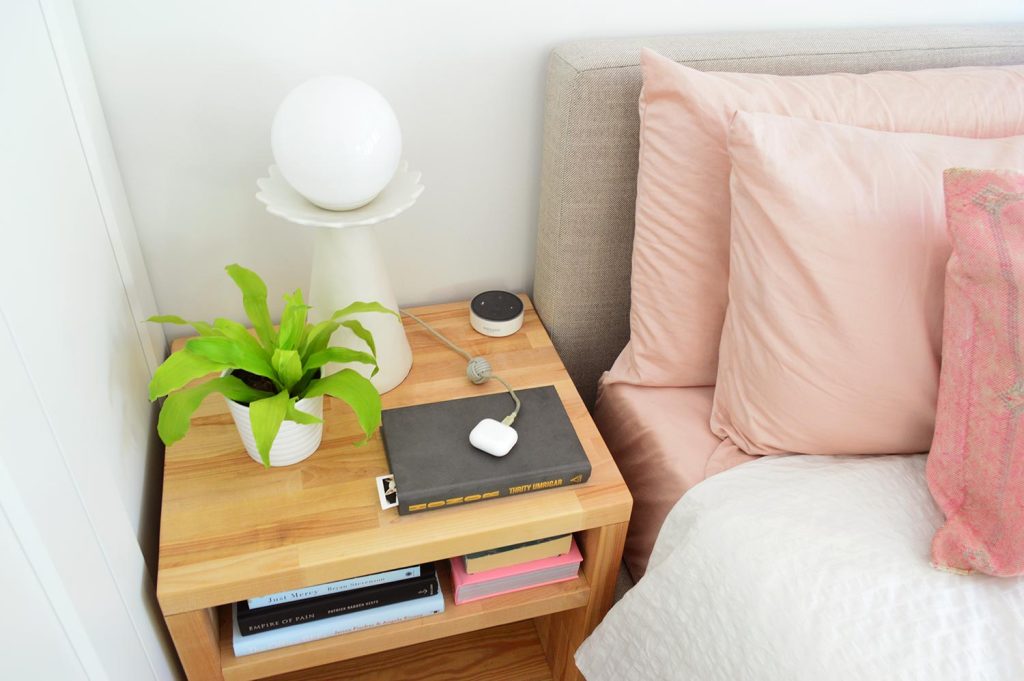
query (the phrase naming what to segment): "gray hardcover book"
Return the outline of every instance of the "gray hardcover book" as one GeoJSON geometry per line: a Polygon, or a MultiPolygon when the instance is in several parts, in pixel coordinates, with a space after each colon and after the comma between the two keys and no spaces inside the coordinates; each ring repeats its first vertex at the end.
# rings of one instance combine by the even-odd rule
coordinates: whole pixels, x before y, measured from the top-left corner
{"type": "Polygon", "coordinates": [[[512,399],[505,393],[385,410],[382,417],[382,432],[386,451],[397,489],[400,515],[432,510],[493,498],[561,487],[586,482],[591,474],[591,466],[554,386],[516,391],[523,405],[514,425],[518,433],[518,442],[505,457],[495,457],[474,448],[468,440],[471,429],[484,418],[500,420],[513,410],[512,399]]]}

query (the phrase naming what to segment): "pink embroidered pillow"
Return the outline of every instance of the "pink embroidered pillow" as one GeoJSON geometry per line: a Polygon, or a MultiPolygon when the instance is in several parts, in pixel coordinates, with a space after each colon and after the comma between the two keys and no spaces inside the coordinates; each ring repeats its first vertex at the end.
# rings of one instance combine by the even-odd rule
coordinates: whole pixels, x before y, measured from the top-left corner
{"type": "Polygon", "coordinates": [[[631,339],[605,380],[655,386],[697,386],[714,384],[721,331],[726,308],[729,255],[729,159],[726,145],[729,125],[735,110],[769,112],[894,131],[910,131],[984,138],[1024,134],[1024,67],[963,68],[904,72],[786,76],[733,73],[705,73],[680,65],[647,49],[642,53],[643,88],[639,102],[641,126],[631,290],[631,339]]]}
{"type": "Polygon", "coordinates": [[[942,172],[951,166],[1024,167],[1024,136],[988,140],[909,133],[894,133],[782,116],[738,112],[730,135],[732,216],[729,304],[724,327],[711,421],[712,431],[749,453],[878,454],[927,452],[934,429],[941,343],[945,265],[950,252],[944,215],[942,172]]]}
{"type": "Polygon", "coordinates": [[[1024,575],[1024,172],[953,169],[945,172],[946,219],[954,250],[946,269],[942,364],[935,435],[927,463],[927,479],[933,496],[947,520],[935,536],[932,547],[934,565],[943,568],[1005,576],[1024,575]]]}

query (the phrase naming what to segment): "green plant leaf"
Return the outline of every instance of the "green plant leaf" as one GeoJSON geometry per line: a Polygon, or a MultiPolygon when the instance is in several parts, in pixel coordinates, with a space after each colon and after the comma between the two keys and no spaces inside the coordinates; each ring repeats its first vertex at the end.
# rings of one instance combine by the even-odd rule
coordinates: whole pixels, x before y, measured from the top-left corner
{"type": "Polygon", "coordinates": [[[275,395],[251,402],[249,406],[249,413],[254,437],[260,455],[265,467],[270,468],[269,454],[287,412],[288,407],[291,403],[287,390],[283,390],[275,395]]]}
{"type": "Polygon", "coordinates": [[[157,368],[149,385],[149,399],[153,401],[183,387],[193,380],[213,372],[223,370],[227,366],[195,354],[185,349],[173,353],[157,368]]]}
{"type": "Polygon", "coordinates": [[[368,312],[386,313],[393,315],[400,320],[401,317],[399,313],[384,306],[377,302],[354,302],[344,308],[333,313],[331,319],[336,320],[356,314],[368,312]]]}
{"type": "Polygon", "coordinates": [[[371,365],[375,368],[370,376],[376,375],[378,370],[376,358],[367,353],[346,348],[340,347],[330,347],[312,355],[306,362],[304,366],[307,371],[313,369],[319,368],[330,362],[344,363],[355,362],[371,365]]]}
{"type": "Polygon", "coordinates": [[[189,429],[191,416],[205,398],[213,392],[219,392],[229,399],[241,402],[249,402],[267,397],[268,393],[251,388],[237,378],[231,375],[213,379],[191,388],[180,390],[168,396],[162,407],[158,421],[158,433],[165,444],[170,445],[183,438],[189,429]]]}
{"type": "Polygon", "coordinates": [[[320,395],[329,395],[345,402],[352,408],[365,435],[364,444],[381,423],[381,401],[379,393],[370,381],[352,369],[344,369],[329,376],[312,381],[304,397],[314,397],[320,395]]]}
{"type": "Polygon", "coordinates": [[[283,387],[287,390],[291,389],[303,376],[303,368],[299,353],[295,350],[286,350],[278,348],[274,352],[271,362],[283,387]]]}
{"type": "Polygon", "coordinates": [[[323,423],[322,419],[303,411],[299,410],[296,405],[297,398],[293,397],[289,403],[285,418],[286,420],[305,425],[310,425],[323,423]]]}
{"type": "Polygon", "coordinates": [[[244,343],[228,337],[202,337],[189,340],[186,344],[186,349],[195,354],[228,367],[242,369],[267,378],[279,383],[278,377],[273,367],[267,360],[264,354],[256,352],[244,343]]]}
{"type": "Polygon", "coordinates": [[[248,348],[254,353],[262,357],[269,362],[270,356],[262,346],[257,338],[252,335],[248,329],[236,321],[224,318],[218,318],[214,320],[214,328],[226,337],[230,338],[248,348]]]}
{"type": "Polygon", "coordinates": [[[355,335],[366,343],[369,348],[372,355],[376,358],[376,352],[375,343],[371,332],[364,327],[358,320],[348,320],[341,322],[341,325],[351,330],[355,335]]]}
{"type": "Polygon", "coordinates": [[[304,361],[308,360],[309,357],[327,347],[333,334],[341,325],[341,323],[333,320],[326,320],[313,325],[310,329],[303,344],[300,349],[301,354],[304,361]]]}
{"type": "Polygon", "coordinates": [[[266,349],[271,350],[276,345],[276,337],[267,304],[267,289],[265,284],[256,273],[237,264],[226,266],[226,270],[243,294],[243,306],[257,334],[266,349]]]}
{"type": "Polygon", "coordinates": [[[291,296],[285,295],[286,305],[282,314],[278,337],[277,347],[288,350],[297,349],[306,324],[307,311],[311,308],[303,302],[301,290],[297,289],[291,296]]]}
{"type": "Polygon", "coordinates": [[[192,326],[200,336],[208,336],[219,335],[215,329],[206,322],[200,321],[188,321],[177,315],[157,315],[147,318],[147,322],[192,326]]]}
{"type": "Polygon", "coordinates": [[[307,322],[304,326],[298,342],[296,346],[300,351],[300,355],[306,346],[309,335],[313,328],[313,325],[307,322]]]}

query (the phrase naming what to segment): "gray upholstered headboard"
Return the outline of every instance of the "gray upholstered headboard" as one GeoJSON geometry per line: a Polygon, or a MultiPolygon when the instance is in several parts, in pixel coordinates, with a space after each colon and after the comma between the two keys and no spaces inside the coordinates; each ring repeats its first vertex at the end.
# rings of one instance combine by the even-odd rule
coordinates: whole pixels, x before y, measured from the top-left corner
{"type": "Polygon", "coordinates": [[[649,47],[677,61],[701,70],[773,73],[786,75],[887,70],[910,70],[971,65],[1024,64],[1024,24],[1011,25],[865,29],[832,31],[704,34],[636,39],[590,40],[563,45],[552,52],[548,66],[539,226],[533,298],[538,311],[572,377],[588,405],[592,405],[599,375],[609,367],[629,337],[629,293],[639,126],[637,103],[641,82],[639,59],[641,47],[649,47]]]}

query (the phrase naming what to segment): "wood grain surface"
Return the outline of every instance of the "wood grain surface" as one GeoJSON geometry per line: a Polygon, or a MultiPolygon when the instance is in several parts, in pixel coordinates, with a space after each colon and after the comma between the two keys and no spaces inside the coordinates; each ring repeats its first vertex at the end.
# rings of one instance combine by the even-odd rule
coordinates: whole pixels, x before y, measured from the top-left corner
{"type": "MultiPolygon", "coordinates": [[[[158,597],[165,614],[184,612],[276,592],[627,520],[632,501],[604,444],[528,300],[524,330],[500,340],[479,335],[469,325],[465,302],[415,310],[438,329],[470,352],[487,356],[494,370],[517,388],[555,385],[594,469],[591,480],[585,485],[400,517],[395,509],[380,511],[373,478],[389,471],[379,433],[367,445],[356,447],[359,431],[351,410],[335,399],[326,400],[324,444],[312,457],[297,465],[266,470],[248,459],[222,397],[213,394],[199,408],[188,437],[167,449],[161,522],[158,597]]],[[[414,364],[407,381],[383,397],[386,408],[503,391],[497,381],[475,386],[465,378],[465,361],[407,318],[407,333],[414,352],[414,364]]]]}
{"type": "Polygon", "coordinates": [[[533,622],[525,621],[455,636],[440,641],[403,648],[385,654],[362,657],[336,664],[318,667],[273,677],[267,681],[447,681],[552,681],[533,622]]]}
{"type": "Polygon", "coordinates": [[[211,609],[202,609],[195,611],[166,616],[165,623],[174,642],[185,673],[189,679],[221,679],[221,661],[218,637],[219,626],[217,610],[211,609]]]}
{"type": "Polygon", "coordinates": [[[452,596],[448,566],[438,564],[438,575],[445,598],[445,612],[428,617],[350,633],[307,643],[240,657],[234,657],[231,641],[230,607],[221,608],[220,659],[225,681],[244,681],[373,654],[481,629],[534,618],[567,610],[585,610],[589,601],[590,589],[586,577],[455,606],[452,596]]]}
{"type": "MultiPolygon", "coordinates": [[[[587,484],[400,517],[395,509],[379,510],[374,478],[389,471],[379,433],[361,447],[358,424],[348,406],[331,398],[325,402],[323,446],[303,463],[266,471],[247,456],[222,397],[210,396],[197,411],[188,437],[167,449],[164,475],[157,594],[189,679],[256,679],[322,665],[369,674],[352,678],[464,678],[453,670],[482,666],[494,634],[473,631],[533,632],[531,642],[511,646],[495,669],[512,669],[512,677],[490,672],[475,678],[546,679],[551,668],[558,679],[577,678],[570,654],[606,611],[622,551],[622,529],[629,518],[632,500],[609,453],[529,301],[523,295],[526,311],[523,329],[507,338],[490,338],[477,334],[468,323],[468,302],[411,309],[472,354],[486,356],[496,372],[518,389],[554,385],[593,467],[592,478],[587,484]],[[578,533],[584,554],[583,575],[579,580],[458,606],[450,604],[445,614],[240,658],[231,652],[223,605],[253,597],[570,532],[578,533]],[[399,648],[398,655],[443,656],[445,650],[457,651],[449,668],[438,662],[435,674],[391,676],[372,654],[399,648]],[[538,618],[539,637],[530,618],[538,618]]],[[[503,391],[499,382],[472,385],[465,376],[465,361],[408,318],[404,321],[414,357],[413,370],[400,386],[383,396],[385,409],[503,391]]],[[[172,349],[179,350],[186,340],[178,339],[172,349]]]]}

